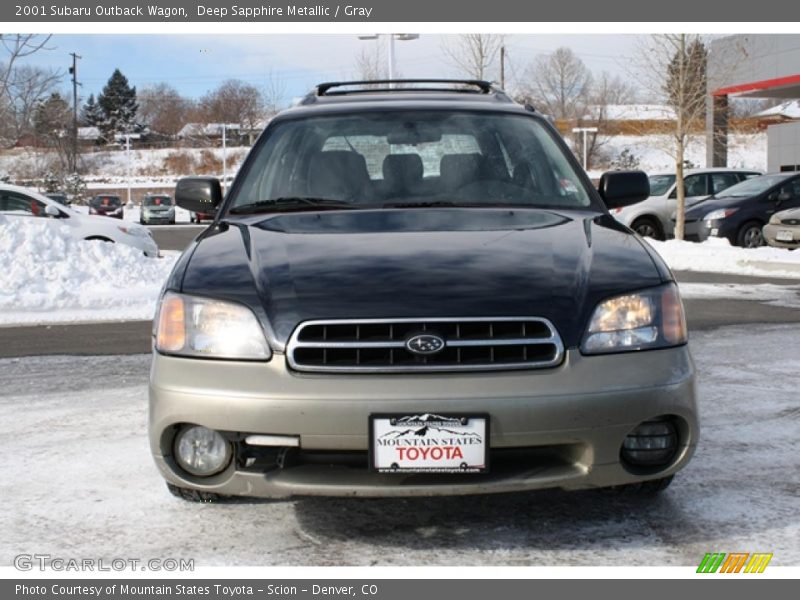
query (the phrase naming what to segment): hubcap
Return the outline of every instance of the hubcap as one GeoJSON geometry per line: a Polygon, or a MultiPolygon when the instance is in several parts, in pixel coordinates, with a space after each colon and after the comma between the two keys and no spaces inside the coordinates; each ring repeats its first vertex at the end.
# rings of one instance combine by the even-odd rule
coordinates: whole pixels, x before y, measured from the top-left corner
{"type": "Polygon", "coordinates": [[[763,240],[761,232],[759,228],[755,227],[752,227],[745,231],[744,238],[744,243],[745,247],[750,248],[755,248],[760,246],[763,244],[763,240]]]}
{"type": "Polygon", "coordinates": [[[657,238],[657,233],[655,227],[649,223],[639,223],[635,229],[638,234],[645,237],[657,238]]]}

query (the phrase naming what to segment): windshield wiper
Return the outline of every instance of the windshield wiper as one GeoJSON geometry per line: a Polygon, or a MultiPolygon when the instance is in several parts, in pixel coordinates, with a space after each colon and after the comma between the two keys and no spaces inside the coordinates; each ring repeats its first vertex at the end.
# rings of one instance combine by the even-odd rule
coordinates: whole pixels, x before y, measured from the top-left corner
{"type": "Polygon", "coordinates": [[[251,214],[261,212],[267,212],[288,210],[317,209],[341,209],[356,208],[353,204],[349,202],[335,199],[297,196],[291,197],[283,197],[261,200],[254,202],[233,207],[228,212],[232,214],[251,214]]]}
{"type": "Polygon", "coordinates": [[[381,206],[384,208],[418,208],[441,207],[470,206],[465,204],[458,204],[451,201],[422,201],[420,202],[395,202],[385,203],[381,206]]]}

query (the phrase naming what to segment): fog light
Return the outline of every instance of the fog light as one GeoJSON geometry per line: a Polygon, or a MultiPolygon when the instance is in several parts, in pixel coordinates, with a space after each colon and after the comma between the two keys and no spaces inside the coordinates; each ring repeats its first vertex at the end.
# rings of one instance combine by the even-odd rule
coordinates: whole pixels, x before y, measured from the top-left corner
{"type": "Polygon", "coordinates": [[[642,423],[626,436],[622,446],[621,453],[622,459],[632,466],[645,467],[666,466],[673,458],[677,451],[678,443],[678,436],[674,424],[668,420],[650,420],[642,423]]]}
{"type": "Polygon", "coordinates": [[[174,441],[174,455],[179,466],[189,473],[199,476],[210,476],[223,470],[230,462],[232,453],[230,443],[216,431],[200,426],[188,426],[180,431],[174,441]]]}

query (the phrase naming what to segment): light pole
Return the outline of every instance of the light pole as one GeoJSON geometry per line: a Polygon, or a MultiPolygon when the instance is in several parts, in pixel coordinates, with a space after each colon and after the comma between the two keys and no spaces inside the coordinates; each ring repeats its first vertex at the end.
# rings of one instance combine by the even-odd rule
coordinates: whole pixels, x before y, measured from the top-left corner
{"type": "Polygon", "coordinates": [[[131,204],[131,165],[130,142],[131,139],[141,139],[141,134],[124,133],[117,136],[125,139],[126,158],[127,168],[127,204],[131,204]]]}
{"type": "Polygon", "coordinates": [[[224,195],[227,183],[227,144],[226,133],[227,129],[238,130],[240,129],[239,124],[231,123],[222,123],[222,148],[223,152],[222,165],[223,169],[222,180],[222,190],[224,195]]]}
{"type": "MultiPolygon", "coordinates": [[[[388,79],[393,80],[395,77],[396,66],[395,51],[395,40],[402,41],[409,41],[419,39],[419,34],[401,33],[396,33],[394,34],[375,34],[358,36],[358,40],[378,40],[381,35],[388,35],[388,79]]],[[[389,87],[394,87],[391,83],[389,87]]]]}
{"type": "Polygon", "coordinates": [[[588,157],[587,133],[596,133],[599,129],[596,127],[576,127],[572,129],[573,133],[583,133],[583,169],[587,171],[588,157]]]}

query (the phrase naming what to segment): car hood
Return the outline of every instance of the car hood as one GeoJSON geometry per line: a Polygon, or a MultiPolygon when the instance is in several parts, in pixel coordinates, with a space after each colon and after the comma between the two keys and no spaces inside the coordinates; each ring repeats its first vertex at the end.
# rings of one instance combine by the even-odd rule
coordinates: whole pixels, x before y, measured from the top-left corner
{"type": "Polygon", "coordinates": [[[212,228],[197,242],[182,278],[182,292],[240,301],[253,309],[264,324],[273,342],[280,350],[298,323],[308,319],[533,316],[548,318],[555,324],[568,346],[577,345],[589,315],[598,301],[608,296],[658,284],[670,276],[665,267],[645,249],[642,242],[607,215],[591,212],[553,212],[537,210],[453,209],[396,210],[312,212],[253,217],[212,228]]]}
{"type": "Polygon", "coordinates": [[[712,197],[695,205],[686,211],[686,217],[693,219],[701,219],[707,214],[718,209],[733,208],[752,201],[752,197],[729,197],[718,198],[712,197]]]}
{"type": "Polygon", "coordinates": [[[174,206],[158,205],[151,206],[143,206],[143,210],[151,212],[167,212],[173,210],[174,206]]]}
{"type": "Polygon", "coordinates": [[[794,219],[800,219],[800,208],[793,208],[777,212],[774,216],[780,219],[787,219],[785,220],[794,219]]]}

